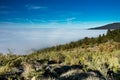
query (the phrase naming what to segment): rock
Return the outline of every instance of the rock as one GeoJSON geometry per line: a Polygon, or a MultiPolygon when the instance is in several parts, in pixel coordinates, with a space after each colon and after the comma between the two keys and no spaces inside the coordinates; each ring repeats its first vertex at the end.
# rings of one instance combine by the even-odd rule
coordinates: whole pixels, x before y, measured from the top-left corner
{"type": "Polygon", "coordinates": [[[71,69],[82,69],[84,67],[80,65],[73,65],[72,64],[71,69]]]}
{"type": "Polygon", "coordinates": [[[48,62],[49,66],[51,64],[56,64],[57,62],[53,60],[49,61],[48,62]]]}
{"type": "Polygon", "coordinates": [[[92,76],[97,76],[97,74],[96,73],[91,71],[92,72],[88,72],[86,73],[92,76]]]}
{"type": "Polygon", "coordinates": [[[38,80],[36,76],[35,76],[30,80],[38,80]]]}

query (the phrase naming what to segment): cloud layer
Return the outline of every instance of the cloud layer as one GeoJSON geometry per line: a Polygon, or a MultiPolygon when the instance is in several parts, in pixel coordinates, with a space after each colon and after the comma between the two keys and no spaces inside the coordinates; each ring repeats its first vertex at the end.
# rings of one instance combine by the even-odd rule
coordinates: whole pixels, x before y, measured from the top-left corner
{"type": "Polygon", "coordinates": [[[35,29],[37,28],[30,29],[32,28],[24,29],[26,28],[21,29],[17,29],[13,28],[15,29],[0,29],[0,52],[7,53],[8,53],[8,49],[10,49],[13,53],[22,54],[28,53],[32,52],[30,51],[34,49],[36,50],[37,49],[41,49],[46,47],[55,46],[55,45],[67,43],[71,41],[75,41],[87,36],[89,37],[98,36],[100,34],[102,34],[106,32],[107,31],[101,31],[103,30],[97,31],[92,30],[92,31],[77,29],[66,29],[50,28],[43,28],[37,29],[39,28],[35,29]]]}

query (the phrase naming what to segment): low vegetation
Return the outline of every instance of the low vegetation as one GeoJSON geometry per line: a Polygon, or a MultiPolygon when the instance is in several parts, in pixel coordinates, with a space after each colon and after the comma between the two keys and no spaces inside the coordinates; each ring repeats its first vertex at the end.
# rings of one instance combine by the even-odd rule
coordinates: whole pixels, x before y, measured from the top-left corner
{"type": "Polygon", "coordinates": [[[120,80],[120,35],[120,29],[115,29],[117,30],[108,30],[107,34],[105,35],[99,35],[99,37],[95,38],[89,38],[87,37],[81,40],[63,45],[56,46],[35,51],[33,53],[26,55],[17,55],[11,54],[3,55],[5,54],[0,54],[0,80],[15,80],[13,79],[20,80],[120,80]]]}

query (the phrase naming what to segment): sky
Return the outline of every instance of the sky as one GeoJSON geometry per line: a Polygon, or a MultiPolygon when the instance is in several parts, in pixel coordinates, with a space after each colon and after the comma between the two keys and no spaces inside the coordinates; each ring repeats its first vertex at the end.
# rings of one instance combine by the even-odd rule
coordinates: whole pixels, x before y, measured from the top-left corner
{"type": "Polygon", "coordinates": [[[100,34],[106,33],[106,31],[90,31],[82,30],[80,29],[88,28],[97,27],[108,24],[108,23],[119,22],[120,20],[120,0],[0,0],[0,52],[4,53],[8,52],[8,48],[9,49],[16,53],[27,53],[24,51],[28,51],[32,49],[41,49],[47,47],[53,46],[55,45],[67,43],[71,41],[75,41],[81,39],[86,36],[90,37],[94,37],[99,35],[100,34]]]}
{"type": "Polygon", "coordinates": [[[118,22],[120,21],[120,0],[0,0],[0,28],[57,28],[85,28],[101,26],[109,23],[118,22]]]}

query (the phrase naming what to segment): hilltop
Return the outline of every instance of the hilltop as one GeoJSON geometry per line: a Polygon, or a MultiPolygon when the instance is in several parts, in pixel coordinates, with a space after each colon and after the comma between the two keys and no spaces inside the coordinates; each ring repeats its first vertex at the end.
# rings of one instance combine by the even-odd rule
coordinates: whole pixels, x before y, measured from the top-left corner
{"type": "Polygon", "coordinates": [[[120,27],[120,23],[110,23],[112,24],[108,24],[103,26],[92,28],[90,28],[90,30],[95,29],[119,29],[120,27]]]}

